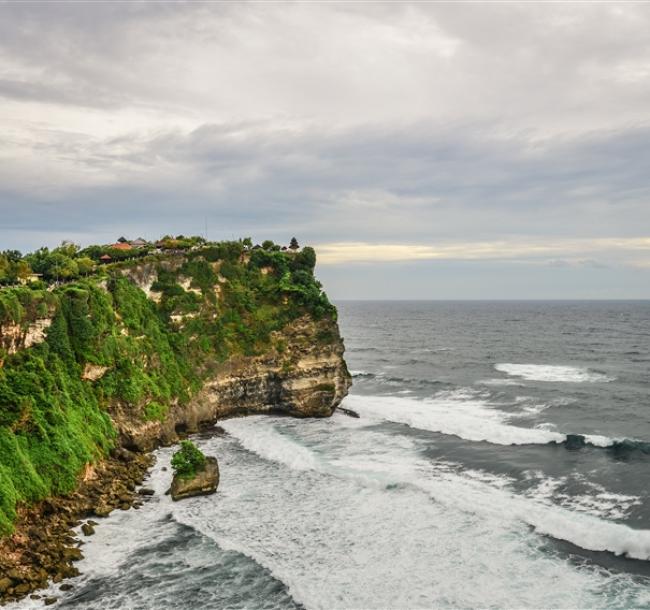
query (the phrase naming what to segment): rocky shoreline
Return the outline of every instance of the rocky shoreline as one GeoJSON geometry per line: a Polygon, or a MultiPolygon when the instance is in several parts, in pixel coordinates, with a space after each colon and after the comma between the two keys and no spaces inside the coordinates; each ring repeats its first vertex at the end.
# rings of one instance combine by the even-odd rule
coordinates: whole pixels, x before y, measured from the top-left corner
{"type": "MultiPolygon", "coordinates": [[[[58,583],[67,578],[78,576],[79,572],[74,563],[83,557],[83,538],[92,535],[96,524],[92,519],[106,517],[114,510],[138,509],[152,494],[152,490],[144,488],[136,489],[143,481],[155,459],[152,454],[134,453],[120,447],[101,463],[87,468],[76,491],[68,496],[49,498],[27,508],[21,507],[13,535],[0,539],[0,605],[29,596],[35,599],[42,599],[46,606],[57,602],[57,598],[38,595],[37,590],[47,587],[50,582],[58,583]],[[82,525],[82,538],[77,537],[72,528],[82,525]]],[[[70,590],[75,586],[65,582],[61,590],[70,590]]]]}
{"type": "MultiPolygon", "coordinates": [[[[270,347],[264,353],[252,356],[236,355],[212,368],[202,387],[187,404],[172,400],[163,419],[143,417],[143,405],[136,406],[115,400],[107,407],[117,433],[117,448],[99,464],[88,466],[80,476],[77,490],[64,497],[52,497],[29,506],[19,507],[14,533],[0,540],[0,605],[29,596],[42,600],[47,606],[58,600],[36,593],[52,582],[57,583],[80,574],[73,563],[82,558],[83,539],[93,533],[93,518],[107,517],[113,509],[139,508],[152,490],[138,489],[154,459],[151,451],[209,427],[214,434],[214,424],[224,418],[248,414],[273,413],[301,417],[329,417],[337,407],[347,415],[356,416],[352,411],[339,407],[351,384],[351,378],[343,357],[344,347],[335,319],[329,318],[315,320],[306,315],[292,321],[283,330],[272,333],[270,347]],[[72,529],[81,525],[83,533],[78,536],[72,529]]],[[[87,382],[94,383],[99,372],[84,369],[87,382]]],[[[64,591],[73,588],[74,583],[63,583],[64,591]]],[[[210,477],[218,484],[218,469],[210,477]]]]}

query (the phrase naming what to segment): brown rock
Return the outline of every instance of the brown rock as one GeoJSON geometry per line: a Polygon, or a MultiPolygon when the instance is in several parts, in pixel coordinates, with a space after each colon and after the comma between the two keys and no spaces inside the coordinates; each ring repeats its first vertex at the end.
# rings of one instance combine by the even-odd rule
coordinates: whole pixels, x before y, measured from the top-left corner
{"type": "Polygon", "coordinates": [[[82,531],[85,536],[89,536],[94,535],[95,531],[94,527],[89,522],[82,524],[81,529],[82,531]]]}
{"type": "Polygon", "coordinates": [[[6,577],[2,577],[4,578],[0,578],[0,593],[5,593],[9,588],[13,586],[13,582],[10,578],[6,577]]]}
{"type": "Polygon", "coordinates": [[[135,458],[135,454],[127,449],[122,447],[120,447],[114,451],[114,454],[117,459],[123,462],[132,462],[135,458]]]}
{"type": "Polygon", "coordinates": [[[54,597],[46,597],[44,600],[44,605],[48,606],[51,605],[55,604],[58,600],[58,598],[54,597]]]}
{"type": "Polygon", "coordinates": [[[84,368],[82,375],[82,380],[95,381],[101,378],[109,369],[109,367],[95,365],[87,363],[84,368]]]}
{"type": "Polygon", "coordinates": [[[110,507],[105,505],[101,505],[94,508],[94,513],[97,517],[101,517],[102,518],[107,517],[111,513],[113,509],[110,507]]]}
{"type": "Polygon", "coordinates": [[[77,561],[82,559],[83,555],[80,549],[74,547],[72,548],[66,548],[63,553],[64,559],[70,561],[77,561]]]}
{"type": "Polygon", "coordinates": [[[202,495],[208,495],[216,492],[219,481],[219,469],[217,459],[213,457],[207,457],[205,465],[203,469],[197,472],[195,476],[189,479],[185,479],[175,476],[171,484],[170,492],[173,500],[177,501],[185,498],[202,495]]]}

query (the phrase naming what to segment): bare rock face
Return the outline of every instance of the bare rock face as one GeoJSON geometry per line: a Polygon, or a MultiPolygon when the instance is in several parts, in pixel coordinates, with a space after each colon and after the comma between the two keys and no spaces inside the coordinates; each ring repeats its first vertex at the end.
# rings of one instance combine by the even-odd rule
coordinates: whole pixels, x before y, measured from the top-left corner
{"type": "Polygon", "coordinates": [[[282,330],[274,334],[271,347],[263,355],[250,357],[240,356],[232,358],[218,366],[189,405],[172,405],[165,422],[146,422],[130,419],[127,414],[113,413],[114,420],[119,430],[123,446],[139,450],[150,450],[160,443],[167,444],[175,442],[180,434],[191,433],[226,416],[262,413],[282,413],[298,417],[329,417],[347,394],[352,381],[343,357],[344,346],[335,320],[327,319],[316,321],[305,315],[294,321],[282,330]]]}
{"type": "Polygon", "coordinates": [[[91,364],[87,363],[84,368],[82,375],[82,379],[90,381],[95,381],[101,378],[109,369],[109,367],[91,364]]]}
{"type": "Polygon", "coordinates": [[[299,417],[329,417],[346,395],[352,382],[343,357],[344,347],[335,322],[331,320],[314,321],[306,316],[295,321],[273,337],[276,348],[259,357],[233,359],[223,365],[213,378],[206,383],[194,402],[199,416],[206,415],[206,419],[217,419],[228,415],[264,412],[280,412],[299,417]]]}
{"type": "Polygon", "coordinates": [[[20,350],[28,348],[44,341],[46,337],[46,331],[52,322],[52,318],[39,318],[28,324],[5,323],[0,325],[0,347],[4,349],[9,354],[13,354],[20,350]]]}
{"type": "Polygon", "coordinates": [[[219,469],[217,459],[213,457],[206,457],[206,462],[204,468],[198,471],[195,476],[189,479],[180,478],[178,475],[174,476],[170,489],[171,497],[175,501],[190,497],[212,494],[216,492],[219,482],[219,469]]]}

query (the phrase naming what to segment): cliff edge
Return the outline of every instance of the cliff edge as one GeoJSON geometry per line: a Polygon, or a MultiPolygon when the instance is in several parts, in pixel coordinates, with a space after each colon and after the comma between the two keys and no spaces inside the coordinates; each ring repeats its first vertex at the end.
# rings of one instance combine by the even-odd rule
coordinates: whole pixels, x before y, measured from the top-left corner
{"type": "MultiPolygon", "coordinates": [[[[281,413],[298,417],[329,417],[345,396],[352,381],[343,357],[344,347],[337,324],[337,313],[314,276],[315,254],[311,248],[282,250],[270,242],[252,249],[242,241],[208,243],[195,239],[185,251],[178,251],[178,239],[166,250],[156,248],[108,265],[100,247],[78,253],[66,245],[69,256],[96,257],[93,273],[65,282],[0,289],[0,602],[21,597],[53,580],[57,582],[76,573],[72,562],[82,555],[68,529],[88,517],[104,516],[116,508],[125,510],[144,501],[135,490],[150,463],[147,452],[162,444],[169,444],[224,417],[254,413],[281,413]]],[[[35,265],[49,256],[46,248],[32,257],[35,265]]]]}
{"type": "MultiPolygon", "coordinates": [[[[178,240],[164,250],[157,246],[109,264],[98,246],[79,252],[66,246],[66,255],[97,259],[92,273],[74,280],[0,289],[0,537],[12,532],[17,512],[43,499],[73,493],[89,467],[99,464],[119,447],[145,452],[230,415],[273,412],[302,417],[329,417],[346,394],[352,381],[343,358],[344,346],[338,330],[336,311],[314,276],[315,254],[312,248],[281,249],[270,242],[254,248],[244,242],[207,242],[196,238],[181,252],[178,240]]],[[[33,265],[48,263],[47,248],[32,256],[33,265]]]]}
{"type": "Polygon", "coordinates": [[[247,356],[240,354],[227,359],[212,370],[199,390],[186,405],[173,404],[163,421],[144,421],[129,409],[113,408],[112,417],[120,436],[120,445],[136,451],[150,450],[159,444],[169,444],[178,440],[179,436],[194,432],[225,417],[261,413],[278,413],[298,417],[329,417],[347,394],[352,381],[344,359],[344,345],[336,322],[331,318],[316,320],[306,314],[287,324],[283,329],[273,332],[268,349],[259,355],[247,356]]]}

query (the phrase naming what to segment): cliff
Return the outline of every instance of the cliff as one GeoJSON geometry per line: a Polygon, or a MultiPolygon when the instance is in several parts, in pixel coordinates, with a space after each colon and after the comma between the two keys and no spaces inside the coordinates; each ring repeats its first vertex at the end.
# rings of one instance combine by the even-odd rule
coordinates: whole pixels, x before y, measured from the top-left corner
{"type": "Polygon", "coordinates": [[[42,290],[33,290],[26,288],[17,288],[0,290],[0,367],[6,357],[43,342],[46,338],[46,332],[51,323],[56,300],[52,294],[42,290]]]}
{"type": "Polygon", "coordinates": [[[307,315],[288,323],[282,330],[273,332],[268,349],[258,356],[235,355],[213,369],[201,388],[186,405],[172,405],[164,420],[143,422],[128,409],[115,408],[111,415],[120,435],[120,445],[138,451],[150,449],[161,443],[168,444],[177,440],[179,435],[195,432],[204,426],[229,416],[257,413],[279,413],[297,417],[329,417],[346,395],[351,382],[343,357],[344,347],[335,321],[330,318],[315,320],[307,315]]]}
{"type": "Polygon", "coordinates": [[[176,441],[178,437],[229,415],[276,412],[299,417],[329,417],[347,393],[351,380],[345,364],[335,311],[313,275],[315,256],[309,247],[298,253],[269,250],[246,251],[240,242],[211,243],[188,253],[163,254],[103,267],[94,276],[50,290],[8,289],[0,291],[0,535],[11,531],[17,509],[47,497],[69,494],[77,488],[84,472],[120,446],[139,452],[176,441]]]}

